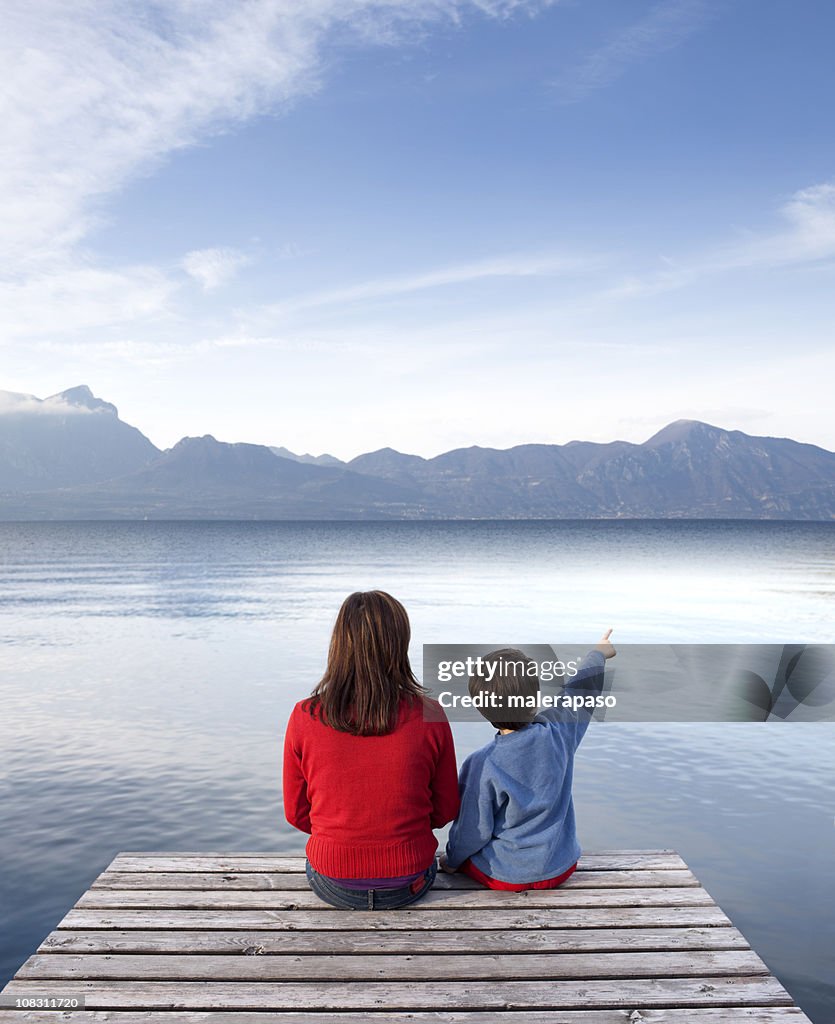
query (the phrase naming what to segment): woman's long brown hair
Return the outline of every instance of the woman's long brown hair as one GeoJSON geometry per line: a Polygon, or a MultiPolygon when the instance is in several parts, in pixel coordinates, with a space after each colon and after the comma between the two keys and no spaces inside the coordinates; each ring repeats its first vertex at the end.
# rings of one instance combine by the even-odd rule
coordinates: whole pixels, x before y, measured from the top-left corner
{"type": "Polygon", "coordinates": [[[410,629],[408,616],[402,604],[384,591],[355,592],[347,597],[340,608],[332,634],[325,674],[314,690],[308,703],[308,710],[332,728],[356,735],[383,735],[392,731],[396,724],[401,700],[415,701],[422,697],[424,690],[413,673],[408,656],[410,629]]]}

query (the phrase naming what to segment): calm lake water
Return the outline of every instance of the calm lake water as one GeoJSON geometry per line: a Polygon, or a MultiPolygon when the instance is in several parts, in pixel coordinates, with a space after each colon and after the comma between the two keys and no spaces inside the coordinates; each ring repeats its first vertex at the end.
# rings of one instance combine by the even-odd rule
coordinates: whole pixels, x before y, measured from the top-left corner
{"type": "MultiPolygon", "coordinates": [[[[280,756],[284,722],[291,707],[321,676],[334,614],[347,592],[381,587],[404,601],[412,618],[416,668],[422,642],[595,642],[604,626],[615,626],[614,640],[626,642],[835,642],[835,524],[685,522],[377,523],[148,523],[0,524],[0,744],[0,985],[6,981],[118,851],[143,849],[303,851],[304,838],[284,823],[280,799],[280,756]]],[[[675,847],[816,1024],[835,1021],[835,726],[828,724],[617,725],[593,724],[578,754],[575,791],[580,835],[585,849],[675,847]]],[[[491,738],[489,725],[455,724],[459,757],[491,738]]]]}

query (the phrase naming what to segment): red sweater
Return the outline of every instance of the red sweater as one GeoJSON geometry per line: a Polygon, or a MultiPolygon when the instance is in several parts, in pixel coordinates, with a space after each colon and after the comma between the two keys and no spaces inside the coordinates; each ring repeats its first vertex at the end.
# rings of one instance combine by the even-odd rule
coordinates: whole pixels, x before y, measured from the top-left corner
{"type": "Polygon", "coordinates": [[[293,708],[285,736],[283,778],[284,808],[288,822],[311,836],[305,849],[313,869],[335,878],[387,878],[419,873],[432,863],[438,845],[432,831],[455,819],[459,808],[457,773],[452,734],[444,712],[436,702],[427,699],[424,705],[402,703],[396,728],[385,736],[357,736],[335,730],[310,715],[304,700],[293,708]]]}

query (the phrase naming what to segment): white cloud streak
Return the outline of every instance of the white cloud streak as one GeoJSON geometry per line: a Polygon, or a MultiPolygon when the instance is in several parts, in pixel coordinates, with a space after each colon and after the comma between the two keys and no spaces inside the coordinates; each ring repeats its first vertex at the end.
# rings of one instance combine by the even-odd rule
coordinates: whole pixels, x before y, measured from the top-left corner
{"type": "Polygon", "coordinates": [[[794,193],[782,206],[781,215],[788,225],[786,229],[771,236],[740,245],[730,251],[728,263],[745,265],[764,263],[772,266],[829,259],[835,256],[835,182],[826,182],[802,189],[794,193]]]}
{"type": "Polygon", "coordinates": [[[63,254],[85,236],[102,211],[96,203],[138,175],[152,170],[165,156],[260,113],[273,112],[320,87],[322,52],[334,34],[377,42],[398,36],[410,26],[461,18],[469,8],[499,18],[519,9],[535,10],[547,5],[539,0],[304,0],[202,0],[75,0],[8,0],[0,55],[5,71],[0,113],[4,127],[0,157],[0,221],[3,227],[0,263],[6,267],[63,254]]]}
{"type": "Polygon", "coordinates": [[[657,54],[673,49],[700,28],[711,14],[704,0],[661,0],[641,19],[622,30],[603,46],[590,54],[577,65],[567,68],[553,83],[562,102],[577,102],[594,92],[609,85],[621,77],[633,66],[657,54]]]}
{"type": "Polygon", "coordinates": [[[53,396],[46,400],[42,400],[32,395],[4,391],[0,391],[0,416],[9,415],[87,415],[94,414],[95,410],[82,405],[70,403],[57,396],[53,396]]]}
{"type": "MultiPolygon", "coordinates": [[[[5,76],[0,101],[0,272],[12,317],[0,316],[0,343],[37,332],[38,325],[58,331],[162,313],[177,281],[161,282],[162,272],[146,267],[98,270],[78,248],[107,214],[107,201],[136,177],[153,172],[168,156],[259,115],[276,113],[320,87],[330,43],[387,44],[440,21],[457,22],[469,12],[502,19],[517,11],[537,12],[552,0],[303,0],[74,0],[5,0],[0,53],[5,76]],[[155,279],[142,301],[138,293],[150,277],[155,279]],[[110,274],[109,297],[101,287],[110,274]]],[[[206,290],[218,286],[231,267],[205,258],[195,275],[206,290]]]]}
{"type": "Polygon", "coordinates": [[[243,253],[231,248],[218,247],[191,251],[183,258],[182,265],[186,273],[201,285],[204,291],[210,291],[226,283],[234,277],[238,270],[249,262],[249,258],[243,253]]]}
{"type": "Polygon", "coordinates": [[[661,271],[631,277],[618,283],[607,293],[613,297],[645,297],[688,286],[704,278],[722,273],[793,266],[815,265],[835,259],[835,182],[825,182],[801,189],[786,199],[778,211],[784,226],[770,232],[746,232],[743,237],[717,246],[705,253],[697,254],[674,261],[667,259],[668,267],[661,271]]]}
{"type": "Polygon", "coordinates": [[[40,267],[21,279],[0,281],[0,347],[58,333],[62,335],[136,322],[161,315],[174,289],[173,283],[161,272],[151,267],[139,267],[110,270],[88,265],[83,261],[66,258],[45,268],[40,267]]]}
{"type": "Polygon", "coordinates": [[[447,266],[412,274],[380,278],[337,289],[315,292],[272,305],[263,311],[270,315],[283,315],[309,309],[338,305],[345,305],[405,295],[421,291],[455,285],[461,285],[494,278],[550,277],[589,270],[601,264],[598,259],[552,254],[514,254],[485,260],[447,266]]]}

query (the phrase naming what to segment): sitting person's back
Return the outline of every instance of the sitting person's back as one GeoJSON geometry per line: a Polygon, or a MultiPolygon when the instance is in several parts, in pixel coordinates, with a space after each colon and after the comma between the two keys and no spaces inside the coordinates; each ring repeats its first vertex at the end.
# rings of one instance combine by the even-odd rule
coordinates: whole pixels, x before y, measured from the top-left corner
{"type": "MultiPolygon", "coordinates": [[[[471,679],[470,692],[496,692],[502,702],[498,710],[488,707],[481,711],[498,729],[492,742],[467,757],[459,776],[461,810],[451,829],[444,864],[445,870],[461,870],[490,888],[554,888],[567,879],[575,868],[581,852],[576,832],[572,792],[574,755],[588,725],[589,716],[560,708],[508,717],[506,707],[509,693],[529,697],[539,691],[538,677],[524,669],[534,665],[522,652],[503,649],[485,657],[487,663],[502,663],[508,671],[495,673],[491,682],[471,679]],[[521,666],[514,675],[513,665],[521,666]]],[[[605,659],[615,654],[606,634],[600,644],[583,659],[565,691],[586,687],[599,691],[605,659]]]]}
{"type": "Polygon", "coordinates": [[[285,814],[292,825],[311,835],[306,848],[307,857],[316,871],[339,880],[397,878],[424,872],[434,859],[437,843],[432,829],[444,826],[458,810],[455,758],[450,728],[441,708],[427,698],[418,696],[401,702],[394,728],[384,735],[357,735],[323,724],[320,711],[308,699],[297,703],[288,722],[284,772],[285,814]]]}
{"type": "Polygon", "coordinates": [[[441,707],[429,698],[413,674],[408,657],[410,633],[408,616],[401,603],[382,591],[352,593],[343,603],[334,626],[325,674],[310,697],[295,705],[285,735],[283,781],[285,816],[292,825],[311,836],[306,845],[308,881],[313,891],[329,904],[344,909],[391,909],[414,902],[426,892],[435,878],[437,841],[432,832],[452,820],[458,809],[456,764],[451,730],[441,707]]]}

